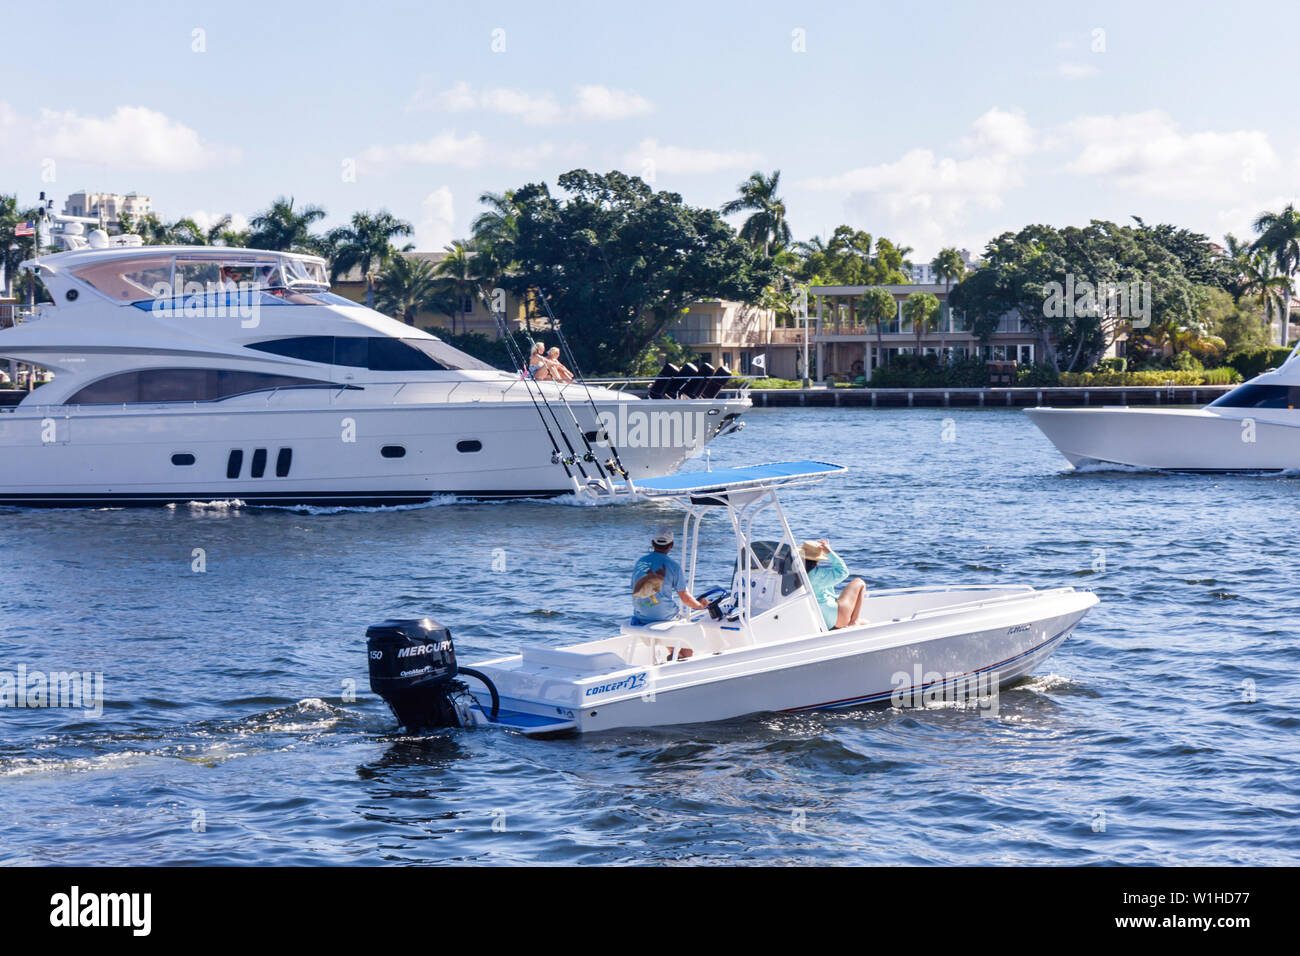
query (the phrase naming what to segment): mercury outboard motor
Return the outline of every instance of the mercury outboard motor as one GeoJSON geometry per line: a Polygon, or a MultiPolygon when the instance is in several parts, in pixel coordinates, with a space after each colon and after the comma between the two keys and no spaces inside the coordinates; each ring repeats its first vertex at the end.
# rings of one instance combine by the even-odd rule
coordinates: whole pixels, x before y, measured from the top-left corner
{"type": "Polygon", "coordinates": [[[465,684],[456,678],[461,674],[481,680],[489,689],[492,700],[491,718],[495,719],[500,707],[496,689],[486,676],[475,670],[458,666],[450,631],[429,618],[419,619],[392,619],[366,629],[371,689],[387,703],[401,725],[412,732],[428,728],[471,726],[474,722],[468,711],[474,704],[465,684]]]}

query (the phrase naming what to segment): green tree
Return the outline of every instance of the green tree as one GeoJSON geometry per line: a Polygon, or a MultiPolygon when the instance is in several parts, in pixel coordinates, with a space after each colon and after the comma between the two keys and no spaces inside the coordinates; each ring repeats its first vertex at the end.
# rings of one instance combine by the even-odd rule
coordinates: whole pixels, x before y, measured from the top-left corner
{"type": "Polygon", "coordinates": [[[883,329],[897,317],[898,306],[894,296],[884,289],[877,287],[866,290],[860,301],[860,313],[868,327],[874,326],[876,330],[878,366],[886,364],[883,343],[883,329]]]}
{"type": "Polygon", "coordinates": [[[487,207],[472,223],[472,262],[468,263],[465,271],[488,282],[494,287],[500,287],[521,296],[524,306],[524,319],[526,331],[531,335],[535,304],[534,297],[518,273],[516,258],[519,210],[512,190],[501,193],[484,192],[480,195],[479,202],[487,207]]]}
{"type": "Polygon", "coordinates": [[[4,276],[4,294],[6,298],[13,297],[19,264],[35,255],[35,236],[16,236],[18,224],[38,218],[37,208],[21,208],[17,196],[0,194],[0,262],[3,266],[4,276]]]}
{"type": "Polygon", "coordinates": [[[1268,347],[1270,343],[1270,337],[1267,327],[1261,320],[1260,314],[1247,306],[1239,299],[1235,301],[1230,293],[1213,287],[1202,287],[1201,311],[1209,331],[1224,342],[1223,351],[1228,354],[1240,351],[1251,351],[1268,347]]]}
{"type": "Polygon", "coordinates": [[[623,371],[633,367],[638,357],[691,302],[707,296],[754,302],[777,277],[771,261],[738,236],[716,211],[687,206],[678,193],[656,192],[640,179],[615,171],[602,175],[579,169],[560,175],[558,185],[567,198],[555,198],[545,183],[530,184],[515,191],[514,198],[519,210],[516,249],[519,283],[546,292],[564,323],[581,368],[593,371],[623,371]]]}
{"type": "Polygon", "coordinates": [[[251,248],[275,251],[316,253],[322,250],[322,239],[311,233],[311,227],[326,216],[326,212],[321,206],[310,205],[295,209],[295,198],[281,196],[274,201],[270,207],[254,216],[250,221],[251,228],[248,243],[251,248]]]}
{"type": "Polygon", "coordinates": [[[1280,274],[1286,277],[1287,287],[1281,298],[1281,344],[1285,344],[1289,331],[1290,309],[1295,274],[1300,268],[1300,213],[1289,202],[1280,213],[1264,212],[1257,217],[1253,225],[1257,235],[1253,248],[1264,252],[1272,257],[1280,274]]]}
{"type": "Polygon", "coordinates": [[[434,271],[441,281],[444,290],[454,301],[452,332],[456,332],[456,320],[463,314],[468,318],[469,312],[464,309],[465,301],[473,302],[482,277],[478,270],[479,263],[475,258],[476,250],[472,241],[456,240],[445,248],[446,255],[437,265],[434,271]]]}
{"type": "Polygon", "coordinates": [[[365,305],[369,308],[375,308],[375,273],[389,265],[398,252],[393,243],[394,238],[410,236],[413,231],[411,224],[394,216],[385,209],[375,213],[365,211],[354,213],[348,226],[338,227],[327,234],[326,243],[331,252],[329,268],[332,281],[356,267],[364,274],[366,283],[365,305]]]}
{"type": "MultiPolygon", "coordinates": [[[[952,246],[940,250],[931,264],[935,274],[945,285],[945,299],[949,320],[952,312],[950,301],[952,284],[962,278],[966,271],[965,261],[958,250],[952,246]]],[[[940,356],[946,353],[946,335],[950,322],[941,318],[941,331],[940,356]]]]}
{"type": "Polygon", "coordinates": [[[724,203],[720,210],[722,215],[727,216],[743,212],[751,212],[739,230],[740,237],[762,251],[764,256],[770,256],[774,250],[780,250],[789,245],[792,237],[790,228],[786,220],[786,209],[784,201],[777,195],[781,173],[779,169],[768,176],[759,171],[754,172],[738,186],[738,198],[724,203]]]}
{"type": "Polygon", "coordinates": [[[155,213],[148,213],[139,217],[133,217],[124,213],[119,216],[118,225],[122,233],[139,235],[145,245],[209,245],[206,233],[190,218],[181,218],[169,223],[162,221],[155,213]]]}
{"type": "Polygon", "coordinates": [[[921,355],[921,340],[925,332],[932,331],[937,325],[940,308],[939,300],[933,294],[926,292],[916,292],[910,294],[902,303],[902,313],[904,318],[912,323],[916,339],[915,355],[921,355]]]}
{"type": "Polygon", "coordinates": [[[1153,332],[1169,341],[1168,330],[1188,328],[1197,318],[1196,286],[1188,277],[1186,268],[1199,269],[1194,250],[1171,251],[1170,244],[1191,243],[1194,235],[1161,227],[1127,226],[1096,220],[1085,227],[1068,227],[1059,231],[1047,225],[1028,225],[1017,233],[1004,233],[987,244],[984,264],[952,290],[953,307],[964,308],[978,337],[986,341],[1003,315],[1012,314],[1038,335],[1043,361],[1057,371],[1083,371],[1093,366],[1116,337],[1128,330],[1139,334],[1147,318],[1135,325],[1139,299],[1149,314],[1153,332]],[[1124,296],[1110,293],[1122,288],[1124,296]]]}
{"type": "Polygon", "coordinates": [[[1274,315],[1282,312],[1291,284],[1290,279],[1277,271],[1274,259],[1265,253],[1256,251],[1241,264],[1240,291],[1238,302],[1244,298],[1256,298],[1260,306],[1262,326],[1267,339],[1271,339],[1271,328],[1274,315]]]}
{"type": "Polygon", "coordinates": [[[390,256],[378,277],[378,288],[374,295],[374,308],[412,326],[417,314],[425,310],[438,310],[439,304],[440,283],[428,261],[399,253],[390,256]]]}

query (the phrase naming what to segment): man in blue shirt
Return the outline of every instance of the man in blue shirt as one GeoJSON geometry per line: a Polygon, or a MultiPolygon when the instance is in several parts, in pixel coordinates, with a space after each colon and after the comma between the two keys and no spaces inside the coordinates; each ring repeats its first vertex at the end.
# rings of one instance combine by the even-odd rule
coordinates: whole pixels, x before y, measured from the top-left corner
{"type": "MultiPolygon", "coordinates": [[[[653,551],[641,557],[635,564],[632,576],[633,606],[632,624],[646,624],[675,619],[681,612],[681,604],[694,609],[705,609],[708,603],[699,601],[686,590],[688,583],[681,565],[668,555],[675,543],[672,531],[658,533],[652,540],[653,551]]],[[[691,655],[690,649],[683,649],[676,659],[683,660],[691,655]]]]}

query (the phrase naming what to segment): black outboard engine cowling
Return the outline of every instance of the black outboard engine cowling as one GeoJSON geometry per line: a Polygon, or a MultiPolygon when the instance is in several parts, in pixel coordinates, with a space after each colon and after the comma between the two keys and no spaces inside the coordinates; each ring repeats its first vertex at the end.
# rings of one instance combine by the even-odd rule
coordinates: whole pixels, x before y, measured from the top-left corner
{"type": "Polygon", "coordinates": [[[388,703],[399,723],[412,732],[427,728],[461,726],[461,721],[454,698],[466,688],[456,679],[458,671],[450,630],[428,618],[420,619],[393,619],[368,628],[366,632],[371,689],[388,703]]]}

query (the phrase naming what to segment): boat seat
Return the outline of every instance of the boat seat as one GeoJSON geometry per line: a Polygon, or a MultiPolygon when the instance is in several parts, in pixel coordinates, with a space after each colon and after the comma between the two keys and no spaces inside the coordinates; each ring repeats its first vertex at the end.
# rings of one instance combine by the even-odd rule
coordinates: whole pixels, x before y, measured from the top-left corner
{"type": "Polygon", "coordinates": [[[632,648],[638,641],[648,644],[652,651],[659,646],[670,647],[686,647],[698,651],[710,649],[710,643],[706,637],[705,630],[700,624],[683,619],[673,620],[648,624],[635,624],[629,621],[621,625],[621,633],[632,639],[632,648]]]}
{"type": "Polygon", "coordinates": [[[560,649],[541,646],[526,646],[521,649],[522,662],[525,667],[540,666],[560,668],[585,673],[604,673],[626,668],[628,664],[619,654],[606,650],[560,649]]]}

